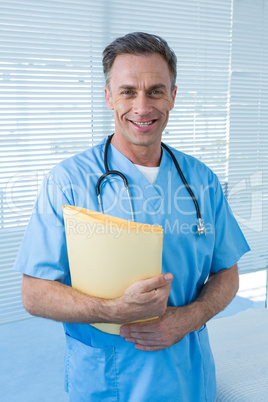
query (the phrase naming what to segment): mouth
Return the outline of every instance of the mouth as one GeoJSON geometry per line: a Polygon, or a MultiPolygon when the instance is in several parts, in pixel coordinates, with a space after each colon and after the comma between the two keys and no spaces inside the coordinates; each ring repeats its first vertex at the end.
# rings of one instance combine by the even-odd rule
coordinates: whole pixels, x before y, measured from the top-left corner
{"type": "Polygon", "coordinates": [[[129,120],[131,123],[138,127],[142,128],[146,128],[152,125],[156,122],[155,118],[154,120],[147,121],[145,122],[141,122],[129,120]]]}

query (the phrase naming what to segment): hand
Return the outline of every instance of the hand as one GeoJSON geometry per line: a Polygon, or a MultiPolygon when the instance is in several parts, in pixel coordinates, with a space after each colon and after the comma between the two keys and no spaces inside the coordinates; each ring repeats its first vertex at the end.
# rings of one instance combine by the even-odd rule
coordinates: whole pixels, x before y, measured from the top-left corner
{"type": "Polygon", "coordinates": [[[191,304],[183,307],[167,307],[165,314],[157,319],[145,322],[125,325],[121,326],[120,331],[120,336],[125,338],[127,342],[135,343],[135,348],[144,351],[156,351],[167,348],[181,340],[188,333],[198,329],[200,325],[196,325],[195,315],[191,304]]]}
{"type": "Polygon", "coordinates": [[[167,273],[156,276],[152,278],[136,282],[127,288],[124,293],[123,296],[116,300],[117,304],[117,314],[120,318],[122,324],[123,323],[139,320],[147,319],[158,316],[162,316],[165,312],[167,307],[167,302],[170,291],[171,283],[174,275],[167,273]]]}

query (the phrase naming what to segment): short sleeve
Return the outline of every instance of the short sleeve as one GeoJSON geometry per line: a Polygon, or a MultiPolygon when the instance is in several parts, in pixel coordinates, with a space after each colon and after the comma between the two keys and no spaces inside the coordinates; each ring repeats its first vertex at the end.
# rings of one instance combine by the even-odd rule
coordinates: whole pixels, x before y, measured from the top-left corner
{"type": "Polygon", "coordinates": [[[216,176],[215,197],[215,202],[214,206],[215,210],[215,242],[211,267],[211,272],[215,273],[222,269],[232,267],[244,254],[250,250],[247,242],[237,222],[225,197],[221,186],[217,177],[216,176]]]}
{"type": "Polygon", "coordinates": [[[44,180],[38,196],[27,228],[18,253],[14,266],[14,270],[21,272],[34,277],[50,280],[58,280],[66,284],[70,284],[69,268],[62,207],[63,205],[70,204],[70,202],[59,186],[54,180],[52,174],[49,174],[44,180]]]}

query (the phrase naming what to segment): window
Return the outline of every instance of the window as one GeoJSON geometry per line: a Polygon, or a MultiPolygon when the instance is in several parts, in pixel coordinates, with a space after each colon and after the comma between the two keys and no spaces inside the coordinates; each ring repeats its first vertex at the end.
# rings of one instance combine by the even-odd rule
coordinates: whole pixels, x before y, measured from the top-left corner
{"type": "Polygon", "coordinates": [[[113,116],[106,106],[103,94],[104,82],[101,63],[102,49],[115,38],[131,31],[144,31],[154,33],[164,37],[178,56],[178,94],[176,104],[163,137],[165,142],[195,156],[210,166],[218,175],[232,206],[253,249],[253,253],[241,262],[240,269],[267,266],[268,223],[267,214],[267,172],[268,168],[267,111],[267,12],[262,0],[256,2],[232,0],[207,1],[203,0],[186,1],[134,0],[129,3],[119,0],[47,0],[3,0],[0,5],[1,47],[0,74],[1,91],[0,164],[0,323],[27,317],[21,303],[20,288],[21,277],[12,268],[40,184],[45,173],[59,161],[94,144],[113,130],[113,116]],[[254,213],[250,215],[253,199],[256,203],[254,213]]]}

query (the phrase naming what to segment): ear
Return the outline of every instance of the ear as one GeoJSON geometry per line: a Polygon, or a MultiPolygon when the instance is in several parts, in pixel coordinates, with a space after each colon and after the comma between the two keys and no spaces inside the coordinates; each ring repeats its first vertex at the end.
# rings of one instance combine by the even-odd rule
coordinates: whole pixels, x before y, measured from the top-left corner
{"type": "Polygon", "coordinates": [[[110,91],[106,85],[104,88],[105,94],[105,98],[107,106],[110,110],[114,110],[112,99],[110,91]]]}
{"type": "Polygon", "coordinates": [[[177,87],[176,85],[172,91],[171,97],[172,97],[171,107],[170,110],[172,110],[174,108],[176,95],[177,93],[177,87]]]}

